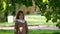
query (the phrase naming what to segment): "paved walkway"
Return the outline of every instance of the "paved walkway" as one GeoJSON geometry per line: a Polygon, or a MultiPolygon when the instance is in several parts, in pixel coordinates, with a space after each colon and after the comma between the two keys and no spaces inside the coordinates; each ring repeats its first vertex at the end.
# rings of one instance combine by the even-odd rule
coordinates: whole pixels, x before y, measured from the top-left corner
{"type": "MultiPolygon", "coordinates": [[[[54,30],[60,30],[59,28],[55,27],[47,27],[35,26],[28,26],[28,29],[43,29],[54,30]]],[[[0,29],[7,30],[11,30],[15,28],[13,27],[0,27],[0,29]]]]}

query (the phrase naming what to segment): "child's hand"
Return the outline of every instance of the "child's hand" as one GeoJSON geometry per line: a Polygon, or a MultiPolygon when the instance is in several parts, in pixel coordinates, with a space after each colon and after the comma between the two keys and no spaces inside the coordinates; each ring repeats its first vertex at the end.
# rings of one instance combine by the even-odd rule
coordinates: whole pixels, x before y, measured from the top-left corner
{"type": "Polygon", "coordinates": [[[21,27],[19,29],[21,33],[23,31],[23,27],[21,27]]]}

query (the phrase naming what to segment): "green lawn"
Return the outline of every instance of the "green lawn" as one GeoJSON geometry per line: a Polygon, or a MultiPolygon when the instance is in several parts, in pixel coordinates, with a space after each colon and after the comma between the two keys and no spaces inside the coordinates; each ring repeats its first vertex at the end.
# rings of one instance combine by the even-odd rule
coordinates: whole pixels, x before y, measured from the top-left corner
{"type": "MultiPolygon", "coordinates": [[[[29,30],[29,34],[60,34],[60,30],[29,30]]],[[[0,34],[14,34],[14,31],[12,30],[0,30],[0,34]]]]}
{"type": "MultiPolygon", "coordinates": [[[[46,18],[44,16],[41,16],[41,15],[27,15],[29,19],[31,19],[31,20],[29,20],[27,22],[28,25],[41,25],[42,24],[42,25],[56,25],[56,23],[53,23],[50,21],[48,23],[46,22],[46,18]],[[37,20],[37,21],[34,21],[34,20],[37,20]],[[32,20],[32,19],[34,19],[32,20]]],[[[8,23],[8,22],[0,23],[0,25],[4,25],[5,26],[5,25],[14,25],[15,22],[12,23],[8,23]]]]}

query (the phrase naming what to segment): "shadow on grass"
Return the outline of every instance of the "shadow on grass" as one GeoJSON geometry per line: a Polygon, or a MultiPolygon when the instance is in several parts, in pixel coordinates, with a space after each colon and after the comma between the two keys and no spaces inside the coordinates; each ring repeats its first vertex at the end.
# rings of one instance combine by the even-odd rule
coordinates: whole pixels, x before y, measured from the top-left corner
{"type": "Polygon", "coordinates": [[[60,32],[55,32],[52,34],[60,34],[60,32]]]}

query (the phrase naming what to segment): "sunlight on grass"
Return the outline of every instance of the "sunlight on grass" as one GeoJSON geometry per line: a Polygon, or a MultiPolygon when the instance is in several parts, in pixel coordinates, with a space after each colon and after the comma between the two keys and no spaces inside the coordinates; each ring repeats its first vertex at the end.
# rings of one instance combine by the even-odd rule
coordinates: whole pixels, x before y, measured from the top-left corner
{"type": "MultiPolygon", "coordinates": [[[[60,34],[60,30],[29,30],[29,34],[57,34],[55,33],[60,34]]],[[[14,30],[0,30],[0,34],[14,34],[14,30]]]]}
{"type": "MultiPolygon", "coordinates": [[[[26,20],[28,25],[56,25],[56,23],[52,23],[52,21],[46,22],[46,18],[44,16],[38,15],[26,15],[28,18],[28,20],[26,20]]],[[[9,22],[5,22],[1,23],[0,21],[0,25],[14,25],[15,23],[16,22],[7,23],[9,22]]]]}

